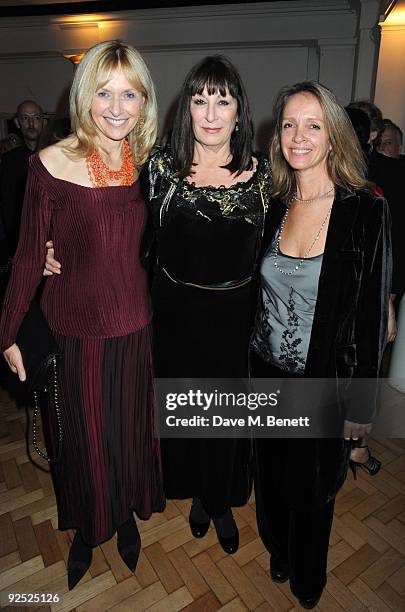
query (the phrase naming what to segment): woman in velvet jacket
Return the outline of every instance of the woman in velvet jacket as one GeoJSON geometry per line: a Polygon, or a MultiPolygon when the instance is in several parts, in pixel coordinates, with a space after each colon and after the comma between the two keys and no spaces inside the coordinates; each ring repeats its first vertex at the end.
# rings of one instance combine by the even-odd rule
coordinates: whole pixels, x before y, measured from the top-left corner
{"type": "MultiPolygon", "coordinates": [[[[301,376],[326,379],[376,378],[385,342],[391,270],[389,220],[385,199],[373,195],[365,178],[361,151],[348,117],[331,92],[317,82],[305,82],[280,90],[275,106],[276,128],[270,151],[273,174],[273,194],[277,199],[270,206],[263,244],[263,257],[261,267],[261,293],[251,352],[251,376],[259,378],[287,378],[301,376]]],[[[335,497],[346,476],[352,441],[370,430],[376,404],[376,384],[367,385],[368,397],[362,396],[360,403],[352,400],[338,380],[333,404],[337,413],[344,414],[344,435],[340,438],[294,439],[257,439],[255,443],[257,516],[260,535],[271,555],[270,572],[274,581],[283,582],[289,579],[291,589],[304,608],[313,608],[319,600],[326,582],[326,564],[335,497]]]]}

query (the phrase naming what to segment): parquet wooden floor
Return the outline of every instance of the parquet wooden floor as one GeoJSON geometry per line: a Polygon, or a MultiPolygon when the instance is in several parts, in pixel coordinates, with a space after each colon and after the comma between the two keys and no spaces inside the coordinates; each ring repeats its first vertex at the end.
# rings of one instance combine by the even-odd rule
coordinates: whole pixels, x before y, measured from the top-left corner
{"type": "MultiPolygon", "coordinates": [[[[155,514],[149,522],[139,521],[142,540],[142,551],[135,575],[131,574],[117,554],[115,539],[95,549],[91,567],[82,581],[71,593],[67,591],[66,563],[72,532],[57,532],[55,499],[49,475],[35,468],[28,460],[24,441],[25,415],[23,410],[18,410],[5,392],[0,391],[0,589],[3,607],[10,610],[67,611],[87,612],[111,610],[122,612],[173,612],[181,609],[190,612],[235,612],[245,610],[287,612],[301,609],[289,590],[288,583],[279,585],[271,581],[268,570],[269,558],[258,536],[254,508],[254,499],[234,513],[240,530],[241,544],[237,554],[228,557],[221,549],[211,528],[203,540],[193,540],[188,525],[189,502],[168,502],[164,514],[155,514]],[[61,600],[50,605],[7,607],[7,593],[58,593],[61,600]]],[[[400,439],[371,440],[372,451],[384,462],[384,469],[373,479],[360,472],[357,482],[349,477],[338,497],[330,546],[328,586],[315,610],[335,612],[343,610],[357,612],[368,610],[376,612],[405,611],[405,441],[400,439]]]]}

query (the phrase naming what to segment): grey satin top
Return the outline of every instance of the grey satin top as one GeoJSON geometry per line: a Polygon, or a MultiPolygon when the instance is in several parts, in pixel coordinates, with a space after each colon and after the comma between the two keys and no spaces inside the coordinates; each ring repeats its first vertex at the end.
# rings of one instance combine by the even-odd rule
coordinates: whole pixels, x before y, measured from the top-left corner
{"type": "Polygon", "coordinates": [[[278,268],[284,271],[293,271],[293,275],[289,276],[281,273],[275,266],[278,230],[262,261],[261,268],[261,302],[256,320],[252,343],[252,347],[263,359],[288,372],[303,375],[305,367],[317,298],[319,278],[323,255],[305,259],[302,265],[296,270],[301,259],[278,253],[277,262],[278,268]]]}

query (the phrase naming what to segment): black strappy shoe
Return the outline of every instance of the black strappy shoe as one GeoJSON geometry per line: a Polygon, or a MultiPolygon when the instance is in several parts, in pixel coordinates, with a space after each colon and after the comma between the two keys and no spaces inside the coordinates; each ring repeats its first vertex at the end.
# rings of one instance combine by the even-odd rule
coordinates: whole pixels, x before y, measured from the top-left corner
{"type": "Polygon", "coordinates": [[[381,468],[382,464],[379,460],[372,455],[369,450],[368,445],[354,445],[353,449],[354,448],[367,448],[368,453],[368,457],[366,461],[360,462],[356,461],[352,459],[349,460],[349,466],[353,474],[354,479],[357,480],[357,467],[365,471],[371,476],[373,476],[377,474],[381,468]]]}

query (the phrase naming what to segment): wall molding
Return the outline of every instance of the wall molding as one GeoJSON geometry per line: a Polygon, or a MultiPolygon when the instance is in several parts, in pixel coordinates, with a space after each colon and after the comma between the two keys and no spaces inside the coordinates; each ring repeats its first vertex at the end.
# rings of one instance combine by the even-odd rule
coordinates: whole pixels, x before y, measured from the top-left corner
{"type": "Polygon", "coordinates": [[[382,33],[387,32],[401,32],[405,31],[405,24],[388,25],[390,24],[385,25],[382,23],[380,25],[382,33]]]}
{"type": "Polygon", "coordinates": [[[156,52],[187,49],[192,46],[196,49],[235,48],[244,46],[269,48],[278,45],[305,44],[319,39],[336,41],[342,38],[353,38],[357,33],[357,19],[355,11],[351,9],[347,0],[314,0],[304,4],[299,0],[281,2],[190,7],[186,10],[179,8],[130,11],[85,16],[86,22],[75,20],[73,15],[0,20],[0,56],[8,55],[13,47],[16,54],[46,53],[50,50],[66,53],[72,50],[83,52],[98,42],[118,38],[133,42],[140,51],[156,52]]]}
{"type": "Polygon", "coordinates": [[[64,58],[62,53],[58,51],[34,51],[30,52],[26,52],[16,53],[0,53],[0,61],[15,61],[38,60],[42,60],[46,61],[64,58]]]}
{"type": "MultiPolygon", "coordinates": [[[[320,41],[313,39],[298,41],[293,40],[289,41],[260,41],[234,42],[191,44],[148,45],[138,46],[139,52],[148,54],[157,53],[169,53],[177,54],[180,52],[215,51],[219,48],[225,50],[239,50],[281,49],[304,48],[312,47],[323,46],[333,47],[352,46],[348,43],[343,44],[339,43],[336,44],[328,39],[320,41]]],[[[6,61],[47,60],[66,59],[64,54],[75,55],[85,52],[87,48],[66,48],[66,49],[54,51],[36,51],[16,53],[0,53],[0,61],[6,61]]]]}
{"type": "MultiPolygon", "coordinates": [[[[354,14],[348,0],[314,0],[305,2],[305,9],[301,0],[282,1],[272,3],[262,2],[243,4],[210,5],[191,7],[173,7],[165,9],[146,9],[132,10],[103,13],[89,13],[86,17],[89,21],[93,19],[98,22],[113,21],[159,21],[163,19],[182,21],[197,18],[205,19],[210,17],[214,14],[220,16],[229,16],[230,14],[243,17],[247,16],[296,15],[314,15],[340,13],[354,14]]],[[[8,17],[0,19],[0,29],[42,27],[48,25],[54,25],[79,22],[80,15],[17,17],[8,17]]],[[[81,20],[85,19],[81,15],[81,20]]]]}
{"type": "MultiPolygon", "coordinates": [[[[81,16],[72,14],[0,19],[0,63],[5,82],[11,84],[0,91],[0,104],[3,111],[14,108],[19,100],[29,95],[34,96],[50,110],[57,108],[59,91],[65,90],[70,83],[73,69],[63,56],[80,54],[98,42],[119,38],[134,44],[145,56],[160,95],[159,109],[161,122],[169,111],[184,76],[198,58],[217,52],[223,52],[236,62],[249,90],[257,126],[269,119],[274,94],[284,83],[321,78],[345,102],[350,101],[355,77],[355,51],[358,44],[361,0],[280,0],[282,1],[131,10],[89,13],[81,16]]],[[[369,9],[376,0],[366,0],[369,9]]],[[[363,29],[364,37],[369,34],[363,29]]]]}

